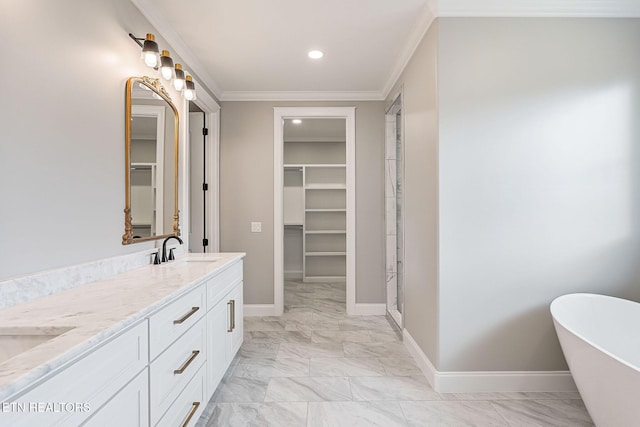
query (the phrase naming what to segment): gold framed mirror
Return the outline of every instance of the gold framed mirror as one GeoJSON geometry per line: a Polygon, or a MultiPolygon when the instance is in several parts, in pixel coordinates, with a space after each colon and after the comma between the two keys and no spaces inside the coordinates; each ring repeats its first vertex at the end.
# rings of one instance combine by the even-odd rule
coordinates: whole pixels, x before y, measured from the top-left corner
{"type": "Polygon", "coordinates": [[[125,232],[122,237],[122,245],[167,238],[180,235],[178,200],[178,151],[179,119],[178,112],[169,95],[158,79],[144,76],[128,78],[126,85],[125,106],[126,115],[125,122],[125,181],[126,185],[125,220],[125,232]]]}

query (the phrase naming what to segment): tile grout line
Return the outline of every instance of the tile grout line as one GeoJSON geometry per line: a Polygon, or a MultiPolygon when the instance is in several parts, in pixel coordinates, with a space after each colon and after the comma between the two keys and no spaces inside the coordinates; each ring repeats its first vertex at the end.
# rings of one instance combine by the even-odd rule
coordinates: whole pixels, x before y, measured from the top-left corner
{"type": "Polygon", "coordinates": [[[489,402],[491,406],[505,422],[509,427],[514,427],[506,418],[499,409],[499,408],[495,406],[493,399],[492,401],[489,401],[489,402]]]}
{"type": "Polygon", "coordinates": [[[399,407],[404,420],[406,426],[409,427],[409,424],[408,419],[405,412],[404,411],[403,407],[402,409],[401,401],[397,401],[398,407],[399,407]]]}

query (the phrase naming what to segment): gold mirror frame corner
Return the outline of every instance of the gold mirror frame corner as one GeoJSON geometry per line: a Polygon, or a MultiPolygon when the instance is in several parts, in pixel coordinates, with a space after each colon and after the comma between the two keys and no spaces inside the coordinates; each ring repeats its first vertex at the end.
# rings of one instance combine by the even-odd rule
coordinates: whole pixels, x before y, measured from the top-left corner
{"type": "Polygon", "coordinates": [[[138,77],[134,76],[127,79],[125,94],[125,189],[126,197],[124,213],[125,215],[125,232],[122,237],[122,244],[126,245],[149,241],[161,240],[173,236],[180,236],[179,217],[178,187],[179,143],[179,116],[178,111],[166,89],[162,85],[159,79],[146,76],[138,77]],[[131,211],[131,134],[132,100],[132,91],[134,83],[141,83],[150,89],[168,103],[174,113],[174,202],[173,233],[159,235],[134,239],[131,211]]]}

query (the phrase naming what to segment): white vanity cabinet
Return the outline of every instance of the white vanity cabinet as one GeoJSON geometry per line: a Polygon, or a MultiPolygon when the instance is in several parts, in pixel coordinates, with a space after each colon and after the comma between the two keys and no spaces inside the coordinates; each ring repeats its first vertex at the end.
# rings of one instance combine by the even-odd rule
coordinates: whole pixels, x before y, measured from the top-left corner
{"type": "MultiPolygon", "coordinates": [[[[179,284],[183,276],[189,277],[188,282],[162,303],[144,307],[137,314],[137,320],[123,330],[102,341],[98,340],[84,351],[9,397],[5,401],[27,408],[0,412],[0,427],[67,426],[123,426],[132,427],[171,426],[194,427],[221,379],[242,343],[243,337],[243,270],[242,253],[235,258],[215,270],[206,270],[194,263],[195,267],[189,271],[188,263],[175,264],[175,273],[162,273],[179,284]],[[28,406],[40,403],[66,403],[82,406],[60,411],[42,409],[35,411],[28,406]]],[[[94,332],[85,339],[96,337],[94,332]]],[[[56,339],[63,340],[63,334],[56,339]]]]}
{"type": "Polygon", "coordinates": [[[163,352],[175,341],[194,325],[204,316],[206,310],[205,289],[204,285],[198,285],[196,288],[168,304],[160,310],[150,316],[149,321],[149,340],[150,360],[155,360],[158,355],[163,352]]]}
{"type": "Polygon", "coordinates": [[[230,331],[228,331],[228,341],[226,346],[227,352],[227,366],[232,361],[242,344],[243,340],[243,283],[241,282],[235,285],[230,293],[229,292],[228,298],[231,303],[230,306],[231,311],[230,318],[232,321],[230,331]]]}
{"type": "Polygon", "coordinates": [[[198,371],[206,362],[206,325],[204,319],[201,319],[155,360],[150,363],[150,407],[152,425],[156,424],[198,371]]]}
{"type": "Polygon", "coordinates": [[[206,388],[206,381],[205,377],[206,367],[202,366],[196,373],[193,378],[181,393],[173,404],[169,408],[166,413],[157,425],[157,427],[190,427],[195,426],[205,407],[209,399],[206,388]]]}
{"type": "Polygon", "coordinates": [[[90,427],[107,427],[118,426],[139,427],[145,427],[149,426],[148,395],[149,386],[148,377],[148,368],[145,368],[140,374],[120,391],[106,404],[95,413],[83,426],[90,427]]]}
{"type": "Polygon", "coordinates": [[[207,282],[207,325],[208,335],[207,386],[208,394],[212,395],[241,345],[243,340],[243,287],[242,262],[233,265],[216,277],[207,282]]]}
{"type": "MultiPolygon", "coordinates": [[[[130,327],[105,343],[77,357],[64,366],[56,370],[18,395],[11,396],[8,401],[15,405],[24,405],[24,409],[17,407],[10,412],[0,413],[0,426],[23,427],[44,426],[80,426],[92,416],[101,413],[100,419],[124,420],[125,415],[118,407],[107,403],[114,397],[128,387],[124,387],[146,369],[148,361],[148,336],[147,319],[130,327]],[[41,406],[31,406],[46,403],[56,405],[51,407],[41,406]],[[68,406],[64,404],[81,405],[77,407],[68,406]]],[[[130,421],[127,425],[135,425],[134,419],[130,421]]],[[[92,423],[88,421],[87,425],[101,425],[92,423]]],[[[124,425],[122,422],[111,425],[124,425]]]]}

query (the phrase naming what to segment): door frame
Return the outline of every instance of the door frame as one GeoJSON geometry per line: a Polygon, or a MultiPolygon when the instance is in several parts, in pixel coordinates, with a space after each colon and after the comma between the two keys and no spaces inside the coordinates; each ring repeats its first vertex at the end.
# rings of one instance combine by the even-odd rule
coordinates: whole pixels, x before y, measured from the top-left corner
{"type": "MultiPolygon", "coordinates": [[[[208,221],[207,226],[209,237],[209,252],[220,252],[219,215],[219,156],[220,134],[220,106],[213,97],[204,90],[199,90],[197,98],[193,101],[205,114],[205,125],[208,129],[209,145],[206,156],[207,168],[205,179],[208,184],[207,198],[210,208],[207,212],[208,221]]],[[[188,238],[190,231],[188,227],[190,215],[190,201],[187,197],[190,193],[190,150],[188,101],[185,101],[185,124],[182,128],[187,142],[182,156],[181,167],[185,171],[181,186],[181,193],[186,201],[183,205],[184,213],[181,213],[182,236],[188,238]]],[[[188,248],[189,244],[187,243],[184,247],[188,248]]]]}
{"type": "MultiPolygon", "coordinates": [[[[405,318],[404,311],[404,295],[405,295],[404,284],[405,272],[404,255],[402,265],[398,265],[397,258],[397,246],[398,232],[397,225],[398,219],[394,216],[396,225],[395,229],[396,235],[395,245],[396,256],[393,257],[395,261],[395,285],[389,283],[389,274],[394,272],[388,271],[389,263],[389,234],[388,232],[390,225],[388,224],[389,216],[388,212],[389,204],[387,200],[389,197],[388,193],[390,186],[385,181],[385,255],[386,315],[392,318],[396,325],[403,331],[405,318]],[[399,275],[402,268],[403,288],[403,301],[401,301],[397,291],[399,275]],[[398,305],[402,305],[402,313],[398,309],[398,305]],[[391,303],[395,298],[395,304],[391,303]],[[390,288],[394,288],[392,292],[390,288]]],[[[402,114],[400,127],[403,163],[400,173],[402,178],[403,200],[405,199],[406,189],[404,185],[405,135],[404,122],[405,124],[404,107],[404,98],[403,87],[401,87],[397,93],[392,97],[393,101],[385,113],[385,180],[389,180],[388,165],[389,159],[387,159],[390,144],[397,145],[397,128],[396,115],[399,110],[402,114]]],[[[404,254],[404,236],[405,222],[404,209],[403,207],[400,220],[402,224],[402,240],[403,244],[402,251],[404,254]]],[[[394,168],[397,177],[398,158],[395,158],[395,163],[394,168]]],[[[396,206],[398,197],[394,188],[394,206],[396,206]]]]}
{"type": "Polygon", "coordinates": [[[154,228],[156,235],[163,234],[164,220],[164,179],[158,179],[158,177],[164,178],[165,130],[165,106],[159,105],[131,105],[131,117],[151,117],[156,119],[156,139],[155,174],[152,178],[156,192],[154,200],[154,207],[156,215],[154,228]]]}
{"type": "Polygon", "coordinates": [[[344,118],[346,123],[346,177],[347,187],[346,192],[347,202],[346,222],[347,226],[346,243],[347,250],[346,261],[346,308],[347,314],[355,314],[356,302],[356,244],[355,237],[356,227],[355,164],[355,107],[274,107],[274,307],[275,315],[282,315],[284,307],[284,270],[283,259],[284,243],[283,188],[284,162],[283,156],[284,142],[283,128],[285,119],[298,118],[344,118]]]}

